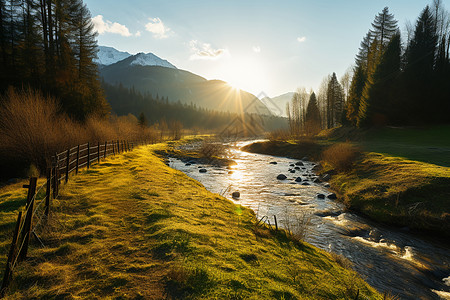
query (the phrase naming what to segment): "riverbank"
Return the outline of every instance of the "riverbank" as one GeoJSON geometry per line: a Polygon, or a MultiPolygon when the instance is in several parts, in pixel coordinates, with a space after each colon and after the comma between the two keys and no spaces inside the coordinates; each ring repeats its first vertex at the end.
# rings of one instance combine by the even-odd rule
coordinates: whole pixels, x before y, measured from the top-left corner
{"type": "MultiPolygon", "coordinates": [[[[341,267],[331,255],[308,244],[291,240],[281,231],[275,232],[255,224],[255,217],[252,211],[208,191],[200,184],[182,173],[166,166],[163,158],[155,154],[168,151],[166,144],[139,147],[128,153],[109,158],[87,171],[83,171],[61,189],[61,197],[53,202],[51,219],[46,230],[38,233],[46,247],[34,244],[29,253],[29,258],[16,269],[13,283],[7,293],[7,299],[30,298],[116,298],[139,299],[183,298],[252,299],[270,298],[277,299],[353,299],[359,291],[360,298],[379,299],[383,298],[353,271],[341,267]]],[[[23,204],[25,193],[19,184],[0,190],[0,202],[4,210],[0,212],[1,251],[0,266],[4,266],[6,249],[9,243],[10,234],[9,225],[23,204]],[[17,207],[10,206],[11,201],[17,201],[17,207]]],[[[346,264],[337,257],[341,264],[346,264]]]]}
{"type": "MultiPolygon", "coordinates": [[[[450,228],[450,168],[389,155],[371,152],[363,152],[349,170],[334,172],[329,182],[332,188],[339,195],[338,200],[344,202],[347,208],[358,212],[376,221],[401,227],[405,230],[414,230],[424,233],[432,234],[442,238],[449,236],[450,228]]],[[[256,143],[243,148],[245,151],[298,158],[307,156],[316,161],[321,160],[323,151],[330,145],[340,141],[320,140],[315,146],[309,145],[315,142],[308,141],[308,147],[302,147],[303,143],[285,142],[281,141],[256,143]]],[[[321,172],[325,173],[329,171],[329,167],[321,172]]]]}

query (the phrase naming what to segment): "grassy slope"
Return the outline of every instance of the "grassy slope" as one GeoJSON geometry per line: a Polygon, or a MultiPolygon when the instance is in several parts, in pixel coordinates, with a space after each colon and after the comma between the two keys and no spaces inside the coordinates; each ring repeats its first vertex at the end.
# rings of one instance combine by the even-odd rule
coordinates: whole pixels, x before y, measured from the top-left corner
{"type": "Polygon", "coordinates": [[[362,212],[371,218],[381,222],[433,232],[442,235],[449,235],[450,229],[450,168],[405,159],[371,152],[364,154],[360,161],[356,163],[353,170],[335,175],[330,182],[331,186],[341,194],[343,200],[349,208],[362,212]]]}
{"type": "Polygon", "coordinates": [[[259,143],[248,146],[243,150],[261,153],[300,158],[306,155],[316,159],[321,159],[320,153],[328,145],[357,136],[359,141],[352,142],[367,151],[355,165],[353,170],[333,176],[330,185],[341,195],[340,199],[344,201],[349,208],[361,212],[375,220],[391,224],[429,231],[442,235],[449,235],[450,229],[450,168],[446,167],[450,159],[450,155],[444,154],[450,151],[450,126],[441,126],[424,129],[401,129],[389,128],[364,132],[347,128],[343,128],[329,132],[317,142],[317,146],[305,146],[301,143],[287,142],[273,142],[259,143]]]}
{"type": "MultiPolygon", "coordinates": [[[[254,225],[254,216],[252,212],[208,191],[196,181],[179,172],[166,166],[161,159],[154,155],[154,151],[164,150],[164,144],[137,148],[132,152],[108,159],[103,163],[75,177],[62,190],[60,198],[54,202],[51,220],[47,231],[39,233],[47,247],[41,248],[35,245],[29,253],[30,258],[16,269],[15,278],[7,298],[53,298],[59,296],[70,298],[118,298],[123,299],[162,298],[166,295],[224,299],[254,298],[303,299],[317,298],[328,299],[342,299],[346,297],[354,297],[357,289],[368,298],[381,299],[379,295],[353,272],[340,267],[329,254],[310,245],[291,241],[281,232],[276,233],[254,225]]],[[[3,266],[12,222],[19,205],[1,213],[0,226],[1,234],[0,265],[3,266]]],[[[0,204],[4,204],[14,197],[24,196],[18,185],[0,190],[0,204]]]]}

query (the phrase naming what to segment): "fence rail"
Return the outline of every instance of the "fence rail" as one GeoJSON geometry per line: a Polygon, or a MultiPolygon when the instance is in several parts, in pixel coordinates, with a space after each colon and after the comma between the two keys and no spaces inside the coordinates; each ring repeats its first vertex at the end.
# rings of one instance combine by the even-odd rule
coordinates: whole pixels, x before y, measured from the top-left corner
{"type": "Polygon", "coordinates": [[[37,186],[37,177],[30,178],[29,184],[22,186],[28,189],[26,205],[24,211],[18,212],[17,222],[13,233],[11,245],[9,250],[4,274],[0,290],[0,299],[4,296],[13,274],[14,269],[18,262],[23,261],[27,256],[31,234],[43,245],[36,232],[37,227],[44,225],[50,214],[51,200],[58,198],[61,181],[67,183],[70,177],[77,174],[81,168],[86,167],[88,170],[94,163],[98,163],[109,156],[118,154],[132,150],[135,146],[148,144],[148,141],[135,141],[131,142],[124,140],[118,140],[116,141],[106,141],[103,143],[87,143],[75,146],[59,153],[56,153],[52,158],[52,163],[51,168],[48,168],[46,174],[47,180],[39,186],[37,186]]]}

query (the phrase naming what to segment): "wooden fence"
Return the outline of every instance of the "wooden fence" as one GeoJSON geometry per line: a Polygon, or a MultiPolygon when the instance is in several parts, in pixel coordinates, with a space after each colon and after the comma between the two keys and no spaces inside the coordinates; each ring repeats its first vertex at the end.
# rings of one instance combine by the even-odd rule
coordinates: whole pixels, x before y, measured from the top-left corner
{"type": "Polygon", "coordinates": [[[0,291],[0,298],[3,297],[11,280],[12,274],[17,263],[26,259],[31,235],[42,245],[44,245],[37,235],[36,230],[39,226],[43,226],[48,218],[51,206],[51,200],[57,198],[59,194],[59,189],[62,181],[67,183],[70,176],[76,175],[85,166],[88,170],[93,164],[97,163],[109,156],[118,154],[129,151],[138,145],[147,144],[145,141],[136,142],[123,141],[112,141],[101,143],[88,143],[70,148],[60,153],[56,153],[52,160],[52,167],[47,169],[47,179],[43,184],[38,187],[36,177],[30,178],[29,184],[22,186],[28,190],[25,210],[18,213],[17,222],[13,234],[12,240],[7,259],[6,267],[0,291]]]}

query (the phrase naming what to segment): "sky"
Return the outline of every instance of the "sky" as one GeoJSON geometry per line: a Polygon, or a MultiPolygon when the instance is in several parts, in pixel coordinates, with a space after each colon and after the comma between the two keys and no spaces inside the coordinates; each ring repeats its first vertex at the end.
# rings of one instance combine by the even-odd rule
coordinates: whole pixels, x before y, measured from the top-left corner
{"type": "MultiPolygon", "coordinates": [[[[98,32],[98,44],[111,47],[134,54],[141,52],[150,52],[174,64],[177,68],[186,70],[208,79],[218,79],[226,81],[231,85],[258,95],[262,92],[272,97],[303,87],[317,91],[324,77],[334,72],[340,77],[351,67],[361,41],[368,31],[375,16],[386,6],[399,22],[400,30],[404,31],[406,22],[414,23],[422,10],[432,0],[346,0],[248,1],[225,0],[221,1],[137,0],[120,1],[116,0],[84,0],[90,10],[95,28],[98,32]]],[[[444,7],[450,10],[450,0],[442,0],[444,7]]]]}

